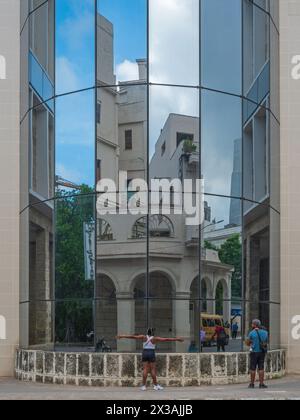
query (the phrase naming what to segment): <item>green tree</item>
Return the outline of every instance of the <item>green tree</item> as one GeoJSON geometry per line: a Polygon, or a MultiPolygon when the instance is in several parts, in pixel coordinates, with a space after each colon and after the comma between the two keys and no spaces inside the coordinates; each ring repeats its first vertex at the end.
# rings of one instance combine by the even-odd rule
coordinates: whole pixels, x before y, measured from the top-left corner
{"type": "Polygon", "coordinates": [[[92,300],[94,293],[94,283],[85,279],[84,242],[83,226],[85,222],[90,222],[94,220],[94,199],[93,190],[86,185],[82,185],[80,189],[80,194],[70,197],[70,193],[65,191],[60,191],[58,195],[59,197],[56,201],[56,221],[55,234],[56,238],[55,249],[56,273],[55,271],[56,319],[56,341],[69,343],[85,341],[87,332],[93,330],[93,307],[92,300]]]}
{"type": "Polygon", "coordinates": [[[219,253],[219,257],[222,263],[234,266],[234,272],[232,278],[232,297],[236,298],[240,298],[242,293],[242,248],[241,239],[239,234],[235,234],[226,241],[220,248],[219,253]]]}
{"type": "Polygon", "coordinates": [[[204,248],[209,250],[218,251],[219,251],[219,248],[218,248],[210,242],[206,240],[204,242],[204,248]]]}

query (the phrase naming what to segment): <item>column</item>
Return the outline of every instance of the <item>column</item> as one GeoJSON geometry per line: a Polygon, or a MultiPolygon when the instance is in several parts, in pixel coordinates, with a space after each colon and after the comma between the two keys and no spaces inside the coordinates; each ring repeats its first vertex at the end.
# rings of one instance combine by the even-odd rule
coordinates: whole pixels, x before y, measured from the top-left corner
{"type": "Polygon", "coordinates": [[[35,261],[30,263],[35,265],[31,268],[30,277],[30,298],[31,302],[30,313],[30,340],[31,344],[50,344],[52,340],[52,326],[51,303],[45,301],[50,299],[50,258],[49,241],[50,243],[49,233],[46,229],[42,229],[36,233],[36,239],[35,246],[36,250],[35,255],[35,261]]]}
{"type": "Polygon", "coordinates": [[[207,313],[210,314],[214,314],[215,312],[215,297],[213,294],[213,278],[208,285],[209,286],[207,290],[207,313]]]}
{"type": "Polygon", "coordinates": [[[19,291],[19,241],[20,183],[20,163],[19,158],[20,144],[19,140],[20,132],[19,106],[20,100],[20,71],[20,0],[10,0],[8,1],[0,1],[0,53],[1,59],[0,70],[0,176],[2,180],[0,190],[1,197],[0,202],[0,326],[0,376],[13,376],[14,368],[14,352],[19,343],[19,304],[20,300],[19,291]]]}
{"type": "Polygon", "coordinates": [[[259,271],[260,265],[260,244],[259,240],[249,235],[247,239],[247,246],[246,251],[247,255],[246,278],[246,298],[250,301],[247,305],[246,312],[245,326],[247,332],[251,325],[251,321],[259,317],[259,304],[258,306],[259,298],[259,279],[260,275],[259,271]]]}
{"type": "MultiPolygon", "coordinates": [[[[174,300],[174,307],[175,333],[177,337],[181,337],[185,338],[185,343],[176,343],[176,353],[183,353],[187,351],[190,342],[193,338],[191,336],[190,313],[190,299],[191,295],[190,292],[176,292],[176,300],[174,300]]],[[[200,319],[200,313],[199,315],[199,321],[200,319]]]]}
{"type": "Polygon", "coordinates": [[[281,98],[281,184],[281,308],[281,347],[287,349],[287,369],[290,374],[300,374],[300,305],[299,301],[300,291],[300,284],[299,277],[300,269],[299,246],[300,240],[299,217],[300,200],[299,189],[300,165],[300,118],[300,82],[298,69],[300,49],[299,43],[300,35],[300,17],[299,2],[293,1],[280,1],[280,18],[281,49],[280,53],[281,73],[281,84],[280,88],[281,98]]]}
{"type": "Polygon", "coordinates": [[[229,275],[228,274],[226,284],[227,282],[227,290],[225,295],[224,293],[224,300],[225,298],[224,305],[224,321],[230,323],[231,319],[231,275],[229,275]]]}
{"type": "MultiPolygon", "coordinates": [[[[135,333],[135,302],[134,297],[132,293],[123,292],[119,292],[117,295],[117,308],[118,330],[118,334],[123,334],[130,335],[135,333]]],[[[136,352],[136,342],[132,340],[118,340],[117,347],[117,352],[136,352]]]]}

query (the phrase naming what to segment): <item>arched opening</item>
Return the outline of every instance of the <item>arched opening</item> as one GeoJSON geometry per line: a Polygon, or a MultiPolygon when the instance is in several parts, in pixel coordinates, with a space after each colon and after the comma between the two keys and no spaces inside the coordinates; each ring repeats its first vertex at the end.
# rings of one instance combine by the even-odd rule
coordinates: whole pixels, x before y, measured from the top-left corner
{"type": "MultiPolygon", "coordinates": [[[[165,273],[157,271],[150,274],[149,297],[150,295],[149,308],[149,319],[150,325],[155,331],[156,335],[167,337],[171,337],[175,335],[173,312],[173,301],[174,289],[171,281],[165,273]]],[[[167,352],[172,351],[175,347],[170,343],[164,343],[159,346],[159,351],[167,352]]]]}
{"type": "Polygon", "coordinates": [[[190,290],[191,294],[190,309],[190,314],[191,334],[195,342],[197,343],[199,339],[200,329],[200,313],[208,313],[213,314],[212,289],[210,280],[204,277],[201,281],[201,295],[199,292],[200,285],[199,282],[199,277],[196,277],[192,282],[190,290]]]}
{"type": "Polygon", "coordinates": [[[97,277],[96,286],[95,321],[95,334],[96,344],[99,340],[104,339],[107,344],[112,350],[116,350],[116,340],[115,338],[117,334],[117,309],[116,290],[115,286],[113,282],[108,276],[100,273],[97,277]]]}
{"type": "Polygon", "coordinates": [[[190,291],[191,293],[190,308],[190,316],[191,334],[191,338],[193,342],[194,340],[197,346],[198,344],[199,339],[200,323],[200,303],[199,299],[200,295],[199,290],[199,277],[196,277],[193,281],[191,285],[190,291]]]}
{"type": "MultiPolygon", "coordinates": [[[[147,299],[146,280],[145,274],[140,276],[135,280],[134,285],[135,311],[135,332],[138,334],[145,334],[148,327],[154,328],[156,335],[167,337],[172,337],[174,333],[173,302],[172,297],[174,294],[174,288],[172,282],[167,274],[159,271],[156,271],[149,274],[148,297],[147,299]]],[[[164,343],[159,345],[158,350],[164,352],[172,351],[173,347],[172,343],[164,343]]],[[[142,343],[137,343],[138,350],[142,348],[142,343]]]]}
{"type": "Polygon", "coordinates": [[[202,298],[201,305],[201,312],[203,312],[207,313],[208,309],[208,304],[207,300],[208,296],[208,289],[207,284],[205,279],[204,278],[201,282],[201,300],[202,298]]]}
{"type": "Polygon", "coordinates": [[[200,296],[199,289],[199,279],[198,277],[193,280],[190,290],[191,294],[191,299],[192,301],[199,300],[199,299],[201,295],[201,312],[205,312],[205,313],[209,311],[209,300],[211,297],[211,287],[209,283],[209,280],[205,278],[202,279],[201,284],[201,294],[200,296]]]}
{"type": "Polygon", "coordinates": [[[215,295],[216,303],[216,314],[222,316],[223,316],[224,312],[224,286],[222,282],[219,282],[216,289],[216,297],[215,295]]]}
{"type": "Polygon", "coordinates": [[[231,304],[228,299],[229,299],[229,294],[228,285],[226,281],[227,280],[221,279],[217,284],[215,294],[215,298],[216,314],[221,316],[223,317],[225,321],[230,321],[230,312],[231,304]]]}

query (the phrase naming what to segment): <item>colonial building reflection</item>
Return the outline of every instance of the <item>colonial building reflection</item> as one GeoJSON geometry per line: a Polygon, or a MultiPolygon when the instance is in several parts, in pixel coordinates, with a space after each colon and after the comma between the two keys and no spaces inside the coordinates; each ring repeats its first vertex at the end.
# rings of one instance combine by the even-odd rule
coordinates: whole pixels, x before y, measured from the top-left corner
{"type": "MultiPolygon", "coordinates": [[[[82,14],[73,2],[66,0],[45,2],[24,0],[23,13],[26,17],[22,31],[21,176],[21,303],[22,344],[26,347],[94,349],[103,337],[110,349],[124,352],[139,350],[133,342],[114,340],[117,333],[143,333],[150,325],[162,336],[184,336],[185,344],[161,345],[160,351],[187,352],[193,340],[199,352],[203,313],[219,317],[219,322],[231,323],[239,313],[241,338],[245,336],[253,318],[260,318],[271,333],[272,348],[279,347],[280,276],[280,226],[279,162],[280,154],[278,95],[278,64],[276,60],[279,38],[271,16],[275,7],[266,2],[203,0],[200,5],[197,0],[182,0],[175,11],[168,2],[144,1],[143,13],[140,9],[123,15],[123,2],[118,0],[98,2],[91,0],[84,1],[85,31],[74,40],[70,28],[82,24],[82,14]],[[128,201],[132,198],[131,186],[134,180],[204,180],[204,219],[200,226],[187,226],[186,215],[177,215],[174,185],[170,187],[171,212],[165,213],[162,199],[156,213],[131,215],[125,214],[96,215],[95,202],[99,195],[95,185],[104,178],[114,181],[119,191],[126,187],[118,183],[121,171],[127,171],[128,201]],[[162,30],[157,14],[159,5],[169,12],[162,19],[172,26],[162,30]],[[224,67],[221,75],[216,64],[222,62],[224,67]],[[84,231],[89,229],[88,250],[84,231]]],[[[243,347],[242,338],[233,348],[229,343],[229,351],[240,351],[243,347]]],[[[120,206],[119,202],[107,203],[120,206]]]]}

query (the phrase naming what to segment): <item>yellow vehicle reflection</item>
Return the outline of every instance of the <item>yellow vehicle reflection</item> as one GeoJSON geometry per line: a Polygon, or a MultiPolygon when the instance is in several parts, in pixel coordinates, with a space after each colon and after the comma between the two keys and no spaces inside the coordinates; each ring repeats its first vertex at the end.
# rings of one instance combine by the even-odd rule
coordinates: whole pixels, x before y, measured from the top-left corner
{"type": "Polygon", "coordinates": [[[224,327],[229,338],[230,336],[230,326],[226,324],[225,324],[224,320],[220,315],[201,314],[201,322],[200,324],[201,328],[205,333],[205,340],[204,345],[209,346],[213,344],[216,340],[215,338],[213,341],[213,335],[214,337],[216,326],[220,326],[224,327]]]}

